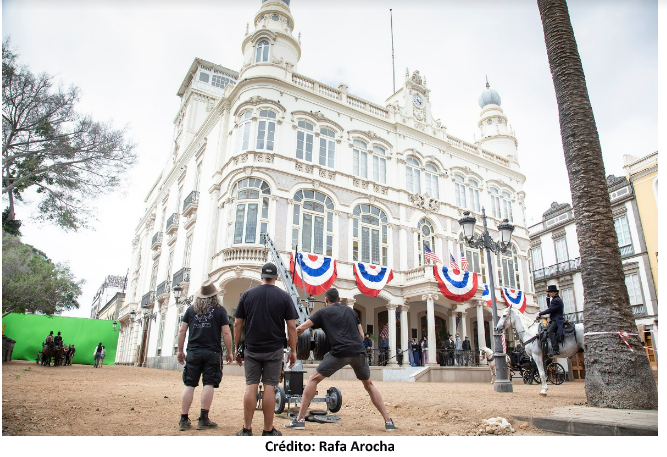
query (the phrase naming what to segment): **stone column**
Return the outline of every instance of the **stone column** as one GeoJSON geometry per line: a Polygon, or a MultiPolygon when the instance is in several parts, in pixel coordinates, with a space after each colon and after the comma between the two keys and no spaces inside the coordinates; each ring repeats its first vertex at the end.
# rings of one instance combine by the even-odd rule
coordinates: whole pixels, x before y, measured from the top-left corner
{"type": "Polygon", "coordinates": [[[388,312],[389,348],[389,358],[388,365],[397,365],[396,357],[396,325],[395,312],[397,308],[397,304],[390,304],[392,303],[386,305],[388,312]]]}
{"type": "MultiPolygon", "coordinates": [[[[399,238],[399,242],[401,246],[407,246],[408,240],[407,232],[406,228],[402,227],[398,229],[399,238]]],[[[407,253],[403,250],[400,260],[400,270],[405,271],[408,269],[407,253]]]]}
{"type": "MultiPolygon", "coordinates": [[[[477,326],[478,346],[475,350],[479,351],[481,347],[487,346],[486,345],[484,327],[483,307],[486,303],[482,300],[478,301],[476,306],[477,318],[477,326]]],[[[480,360],[481,364],[486,364],[486,358],[480,360]]]]}
{"type": "Polygon", "coordinates": [[[351,308],[349,309],[354,309],[354,304],[356,303],[356,299],[352,298],[347,298],[346,301],[347,306],[351,308]]]}
{"type": "Polygon", "coordinates": [[[434,305],[434,301],[440,297],[436,292],[431,294],[426,294],[422,295],[422,300],[426,300],[427,304],[427,328],[428,354],[428,366],[437,366],[436,357],[436,350],[437,352],[436,343],[435,324],[434,305]]]}
{"type": "Polygon", "coordinates": [[[463,307],[464,306],[459,306],[459,310],[461,313],[461,331],[459,332],[462,342],[467,334],[466,319],[466,314],[467,306],[463,307]]]}
{"type": "MultiPolygon", "coordinates": [[[[400,311],[401,337],[401,348],[403,351],[408,351],[408,320],[407,316],[409,305],[403,305],[399,307],[400,311]]],[[[403,366],[406,366],[406,364],[409,364],[409,356],[403,352],[403,366]]]]}
{"type": "Polygon", "coordinates": [[[456,309],[455,307],[451,309],[450,320],[450,332],[455,338],[456,330],[456,309]]]}

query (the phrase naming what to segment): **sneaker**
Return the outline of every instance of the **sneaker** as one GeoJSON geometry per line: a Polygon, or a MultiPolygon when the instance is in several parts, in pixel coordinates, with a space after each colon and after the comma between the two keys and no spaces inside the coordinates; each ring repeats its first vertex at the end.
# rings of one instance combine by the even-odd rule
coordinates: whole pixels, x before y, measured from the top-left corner
{"type": "Polygon", "coordinates": [[[242,428],[242,430],[236,433],[236,436],[253,436],[252,429],[248,429],[242,428]]]}
{"type": "Polygon", "coordinates": [[[209,417],[203,418],[200,417],[198,420],[198,424],[196,428],[197,430],[201,430],[215,428],[219,425],[218,424],[214,422],[210,421],[209,417]]]}
{"type": "Polygon", "coordinates": [[[393,422],[393,419],[389,419],[391,420],[385,423],[385,429],[387,432],[391,432],[399,429],[398,428],[393,422]]]}
{"type": "Polygon", "coordinates": [[[263,429],[262,436],[282,436],[282,433],[279,431],[275,429],[275,426],[271,431],[268,432],[264,430],[263,429]]]}
{"type": "Polygon", "coordinates": [[[179,430],[182,431],[191,428],[191,420],[189,419],[185,419],[181,418],[179,424],[179,430]]]}
{"type": "Polygon", "coordinates": [[[297,420],[297,418],[293,418],[289,423],[285,424],[285,427],[291,429],[300,430],[304,430],[305,428],[305,419],[297,420]]]}

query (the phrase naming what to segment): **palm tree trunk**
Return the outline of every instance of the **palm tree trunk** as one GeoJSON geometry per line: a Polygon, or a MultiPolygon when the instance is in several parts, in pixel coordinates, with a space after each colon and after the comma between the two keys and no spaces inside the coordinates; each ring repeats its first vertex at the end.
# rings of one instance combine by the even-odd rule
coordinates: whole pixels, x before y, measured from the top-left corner
{"type": "Polygon", "coordinates": [[[554,83],[559,113],[562,142],[569,179],[581,258],[581,273],[584,290],[584,320],[587,332],[606,332],[601,334],[588,334],[585,339],[586,394],[590,406],[630,409],[658,409],[657,389],[648,360],[637,335],[626,338],[633,351],[628,348],[617,332],[637,333],[627,291],[617,238],[614,227],[599,138],[588,94],[583,70],[565,0],[537,0],[543,26],[548,58],[554,83]]]}

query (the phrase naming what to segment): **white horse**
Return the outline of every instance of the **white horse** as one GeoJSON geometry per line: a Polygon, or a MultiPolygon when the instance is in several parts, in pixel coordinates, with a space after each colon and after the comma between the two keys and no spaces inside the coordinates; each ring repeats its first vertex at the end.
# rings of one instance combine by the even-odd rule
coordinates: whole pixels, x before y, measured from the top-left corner
{"type": "MultiPolygon", "coordinates": [[[[483,346],[480,349],[480,357],[484,357],[486,359],[491,372],[492,378],[491,383],[493,384],[495,380],[496,376],[496,371],[494,354],[493,350],[487,347],[483,346]]],[[[510,362],[509,356],[506,356],[507,366],[509,366],[510,362]]]]}
{"type": "MultiPolygon", "coordinates": [[[[516,331],[525,349],[526,354],[532,357],[536,364],[541,378],[542,389],[540,392],[540,396],[546,396],[548,388],[547,383],[547,377],[544,368],[542,348],[540,343],[537,338],[539,321],[532,321],[514,308],[508,307],[502,313],[496,326],[496,332],[503,332],[508,324],[512,325],[516,331]]],[[[560,350],[559,357],[565,358],[569,357],[578,352],[583,352],[584,348],[584,325],[579,323],[575,325],[575,334],[565,337],[563,346],[560,350]]]]}

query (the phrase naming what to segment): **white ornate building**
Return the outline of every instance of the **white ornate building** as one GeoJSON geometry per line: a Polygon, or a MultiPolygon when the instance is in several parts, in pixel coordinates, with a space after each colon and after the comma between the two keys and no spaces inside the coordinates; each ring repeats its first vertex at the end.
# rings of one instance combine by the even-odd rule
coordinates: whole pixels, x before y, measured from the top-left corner
{"type": "Polygon", "coordinates": [[[476,215],[481,227],[481,206],[486,208],[493,237],[502,219],[509,218],[515,226],[511,254],[496,260],[496,283],[527,291],[529,312],[537,311],[528,264],[529,238],[526,230],[523,185],[526,177],[520,172],[516,138],[500,105],[500,95],[488,85],[479,98],[481,139],[473,144],[450,135],[432,113],[429,86],[420,72],[406,73],[403,85],[381,105],[353,96],[344,83],[334,88],[297,73],[301,52],[300,40],[293,35],[295,21],[286,0],[264,0],[242,42],[244,63],[239,72],[195,58],[178,92],[182,104],[174,120],[174,141],[163,168],[146,198],[148,209],[136,228],[127,300],[119,318],[123,327],[116,363],[144,363],[151,366],[174,366],[178,320],[184,309],[176,305],[171,286],[180,283],[189,297],[206,279],[212,279],[224,290],[223,304],[231,315],[242,292],[259,283],[260,267],[267,259],[259,234],[269,232],[287,262],[293,244],[301,251],[331,256],[337,260],[338,278],[335,283],[345,302],[359,314],[363,328],[377,336],[387,321],[388,311],[399,311],[400,321],[388,320],[391,356],[398,347],[406,348],[408,338],[426,335],[431,348],[458,324],[457,332],[470,336],[473,345],[493,345],[489,338],[490,310],[480,296],[488,274],[485,256],[466,248],[470,269],[480,273],[480,289],[473,299],[457,305],[441,295],[429,264],[422,257],[425,243],[443,260],[460,256],[459,220],[466,209],[476,215]],[[355,260],[393,267],[394,278],[376,299],[364,295],[356,287],[352,266],[355,260]]]}

